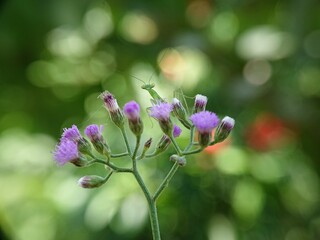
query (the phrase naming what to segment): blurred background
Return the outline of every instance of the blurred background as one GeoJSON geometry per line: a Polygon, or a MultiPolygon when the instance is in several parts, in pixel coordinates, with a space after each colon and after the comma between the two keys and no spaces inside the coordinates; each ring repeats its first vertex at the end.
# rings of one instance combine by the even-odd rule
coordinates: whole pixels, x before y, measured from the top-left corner
{"type": "MultiPolygon", "coordinates": [[[[116,96],[121,107],[128,101],[134,99],[145,109],[150,106],[150,97],[146,91],[141,89],[143,82],[154,82],[158,92],[169,101],[182,90],[190,107],[196,94],[200,93],[209,97],[207,108],[222,117],[226,115],[236,118],[236,126],[228,140],[187,159],[188,164],[176,174],[169,187],[158,201],[159,216],[163,239],[254,240],[320,240],[319,138],[320,134],[320,2],[315,0],[238,0],[140,1],[64,0],[12,0],[1,1],[0,12],[0,239],[29,240],[152,239],[145,199],[133,178],[127,175],[113,175],[107,184],[98,189],[86,190],[77,186],[77,179],[86,174],[105,175],[104,167],[98,166],[82,169],[69,165],[57,168],[51,154],[64,128],[76,124],[83,130],[85,126],[94,123],[105,125],[105,136],[114,152],[122,152],[124,148],[119,131],[112,124],[98,97],[103,90],[109,90],[116,96]]],[[[141,171],[150,189],[155,189],[171,165],[167,158],[174,152],[171,147],[166,154],[140,163],[141,171]]],[[[155,141],[161,136],[157,124],[144,113],[145,131],[143,138],[153,137],[155,141]]],[[[181,146],[187,145],[188,133],[185,127],[178,141],[181,146]]],[[[128,159],[119,159],[117,164],[128,165],[128,159]]]]}

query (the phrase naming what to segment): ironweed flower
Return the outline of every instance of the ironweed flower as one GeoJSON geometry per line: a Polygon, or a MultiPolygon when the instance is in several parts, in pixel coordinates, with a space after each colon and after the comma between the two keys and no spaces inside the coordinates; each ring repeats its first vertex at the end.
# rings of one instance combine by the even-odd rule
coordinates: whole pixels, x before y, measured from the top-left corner
{"type": "Polygon", "coordinates": [[[204,147],[208,145],[210,143],[211,139],[211,133],[214,128],[219,124],[219,120],[215,113],[207,111],[201,111],[203,112],[196,113],[191,116],[190,119],[193,123],[199,133],[199,144],[204,147]]]}
{"type": "Polygon", "coordinates": [[[235,124],[235,120],[232,118],[227,116],[223,118],[221,122],[217,128],[216,132],[215,130],[215,134],[214,138],[215,142],[221,142],[225,140],[228,136],[233,128],[235,124]]]}
{"type": "Polygon", "coordinates": [[[87,126],[85,130],[85,134],[87,135],[94,147],[99,153],[109,156],[110,151],[109,147],[106,142],[102,135],[102,132],[104,128],[103,125],[97,126],[99,125],[93,124],[88,126],[87,126]]]}
{"type": "Polygon", "coordinates": [[[111,119],[115,124],[117,126],[122,129],[124,122],[123,116],[122,112],[119,107],[117,101],[111,93],[107,91],[104,91],[100,96],[100,98],[104,101],[104,105],[109,112],[111,119]]]}
{"type": "Polygon", "coordinates": [[[84,154],[88,154],[90,155],[92,151],[90,143],[85,139],[82,137],[77,126],[73,124],[71,128],[64,128],[64,131],[61,138],[61,142],[66,140],[71,141],[77,144],[78,148],[79,151],[84,154]]]}
{"type": "Polygon", "coordinates": [[[207,97],[203,95],[199,94],[197,94],[195,98],[194,109],[194,113],[199,113],[197,112],[205,111],[205,109],[207,102],[207,97]]]}
{"type": "Polygon", "coordinates": [[[139,104],[134,101],[127,102],[124,106],[123,110],[125,115],[128,119],[130,129],[136,136],[140,136],[142,134],[143,130],[143,124],[140,117],[140,108],[139,104]]]}
{"type": "Polygon", "coordinates": [[[172,112],[173,108],[171,104],[164,102],[158,102],[158,103],[154,105],[151,107],[149,115],[153,117],[158,120],[160,126],[163,132],[168,135],[171,134],[172,128],[172,123],[170,119],[170,113],[172,112]]]}
{"type": "Polygon", "coordinates": [[[53,151],[54,159],[57,164],[61,166],[69,162],[70,162],[77,166],[83,166],[85,165],[87,161],[81,156],[80,155],[78,150],[77,143],[74,142],[67,139],[62,139],[62,140],[56,147],[54,153],[53,151]]]}

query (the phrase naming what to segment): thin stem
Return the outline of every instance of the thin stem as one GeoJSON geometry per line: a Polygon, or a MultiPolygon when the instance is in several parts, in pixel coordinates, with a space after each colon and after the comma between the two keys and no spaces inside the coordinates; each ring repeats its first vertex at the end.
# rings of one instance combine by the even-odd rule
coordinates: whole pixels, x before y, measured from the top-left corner
{"type": "MultiPolygon", "coordinates": [[[[134,149],[132,157],[133,164],[135,165],[136,161],[136,158],[138,150],[140,146],[140,144],[141,136],[139,136],[141,135],[137,136],[136,141],[136,147],[134,149]]],[[[136,167],[134,166],[133,166],[134,168],[136,167]]]]}
{"type": "Polygon", "coordinates": [[[123,126],[122,128],[120,128],[123,138],[125,142],[125,144],[129,154],[129,156],[132,156],[132,154],[128,139],[124,128],[123,126]]]}
{"type": "Polygon", "coordinates": [[[108,175],[105,177],[103,182],[106,183],[114,172],[115,171],[110,171],[108,175]]]}
{"type": "Polygon", "coordinates": [[[107,162],[101,159],[95,158],[94,160],[89,163],[100,163],[106,165],[111,168],[114,172],[132,172],[132,169],[127,168],[123,168],[115,166],[115,165],[110,162],[107,162]]]}
{"type": "Polygon", "coordinates": [[[203,149],[202,147],[188,152],[183,152],[182,156],[183,155],[186,156],[184,155],[189,155],[201,152],[203,149]]]}
{"type": "Polygon", "coordinates": [[[148,203],[149,208],[149,212],[152,230],[153,238],[153,240],[161,240],[159,223],[158,218],[156,204],[154,200],[153,200],[149,191],[146,186],[137,169],[134,169],[133,174],[135,177],[139,185],[145,196],[148,203]]]}
{"type": "Polygon", "coordinates": [[[175,140],[175,137],[174,139],[173,135],[172,133],[169,137],[171,141],[172,142],[174,147],[180,157],[182,154],[182,152],[177,143],[175,140]]]}
{"type": "Polygon", "coordinates": [[[126,153],[112,154],[109,156],[112,158],[118,158],[126,156],[130,155],[129,154],[128,152],[124,152],[126,153]]]}
{"type": "Polygon", "coordinates": [[[185,148],[184,152],[188,151],[192,146],[193,145],[194,135],[195,129],[194,125],[192,125],[190,131],[190,140],[189,145],[185,148]]]}
{"type": "Polygon", "coordinates": [[[156,201],[159,197],[163,191],[168,185],[170,181],[176,172],[178,170],[179,166],[178,162],[176,161],[164,179],[156,191],[153,197],[153,201],[156,202],[156,201]]]}

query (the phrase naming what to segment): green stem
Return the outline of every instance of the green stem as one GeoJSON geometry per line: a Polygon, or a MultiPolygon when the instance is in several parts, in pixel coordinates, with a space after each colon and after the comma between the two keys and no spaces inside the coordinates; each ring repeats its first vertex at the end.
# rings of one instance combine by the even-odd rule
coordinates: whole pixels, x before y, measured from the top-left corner
{"type": "Polygon", "coordinates": [[[137,168],[136,163],[137,159],[136,158],[137,152],[139,148],[140,144],[141,137],[140,135],[136,137],[136,144],[132,157],[133,165],[133,169],[136,170],[137,168]]]}
{"type": "Polygon", "coordinates": [[[110,173],[105,177],[103,182],[106,183],[114,172],[115,171],[110,171],[110,173]]]}
{"type": "Polygon", "coordinates": [[[178,162],[176,161],[164,179],[156,191],[153,197],[153,201],[156,202],[156,201],[159,197],[163,191],[168,185],[170,181],[176,172],[178,170],[179,166],[178,162]]]}
{"type": "Polygon", "coordinates": [[[131,155],[132,157],[132,154],[128,139],[126,133],[125,129],[124,128],[123,126],[122,128],[120,128],[123,138],[125,142],[126,147],[130,157],[131,155]]]}
{"type": "Polygon", "coordinates": [[[187,152],[183,152],[182,156],[183,155],[186,156],[184,155],[189,155],[201,152],[203,149],[204,148],[200,148],[187,152]]]}
{"type": "Polygon", "coordinates": [[[152,198],[150,193],[142,179],[137,169],[134,169],[133,174],[135,177],[138,183],[146,198],[148,205],[152,231],[153,236],[153,240],[161,240],[159,223],[158,218],[157,212],[156,203],[152,198]]]}
{"type": "Polygon", "coordinates": [[[132,169],[127,168],[123,168],[115,166],[115,165],[110,162],[107,162],[101,159],[95,158],[94,160],[89,163],[100,163],[106,165],[111,168],[114,172],[130,172],[131,174],[132,170],[132,169]]]}
{"type": "Polygon", "coordinates": [[[118,158],[126,156],[128,156],[128,154],[130,153],[126,152],[125,153],[113,154],[110,155],[111,158],[118,158]]]}
{"type": "Polygon", "coordinates": [[[184,152],[188,151],[192,146],[193,144],[194,135],[195,129],[194,125],[192,125],[190,131],[190,140],[189,145],[185,148],[184,152]]]}
{"type": "Polygon", "coordinates": [[[179,156],[183,155],[182,154],[182,152],[177,143],[175,140],[176,139],[172,136],[174,135],[172,133],[169,137],[173,145],[179,156]]]}

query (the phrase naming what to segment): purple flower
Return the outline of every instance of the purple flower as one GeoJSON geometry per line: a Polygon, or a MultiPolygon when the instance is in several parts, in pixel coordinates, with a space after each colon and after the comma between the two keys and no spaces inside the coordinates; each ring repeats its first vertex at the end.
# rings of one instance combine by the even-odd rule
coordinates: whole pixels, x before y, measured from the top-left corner
{"type": "Polygon", "coordinates": [[[72,127],[70,128],[65,128],[63,129],[64,131],[62,135],[62,141],[66,140],[73,141],[75,143],[79,141],[79,140],[83,138],[82,137],[76,125],[72,125],[72,127]]]}
{"type": "Polygon", "coordinates": [[[124,106],[123,110],[126,117],[131,121],[135,122],[139,120],[140,118],[140,108],[139,104],[134,101],[127,102],[124,106]]]}
{"type": "Polygon", "coordinates": [[[104,91],[100,96],[100,97],[104,102],[105,107],[106,107],[109,112],[111,119],[119,128],[122,128],[124,123],[123,114],[118,105],[117,101],[111,93],[107,91],[104,91]]]}
{"type": "Polygon", "coordinates": [[[182,131],[182,130],[179,126],[175,125],[174,126],[173,131],[173,135],[175,138],[180,136],[180,135],[182,131]]]}
{"type": "Polygon", "coordinates": [[[104,126],[102,125],[99,126],[95,124],[94,124],[87,126],[85,130],[85,133],[91,141],[96,141],[101,140],[102,136],[102,132],[104,128],[104,126]]]}
{"type": "Polygon", "coordinates": [[[233,128],[235,124],[235,120],[232,118],[227,116],[222,119],[222,120],[215,132],[215,137],[214,135],[215,142],[221,142],[225,140],[228,136],[233,128]]]}
{"type": "Polygon", "coordinates": [[[194,113],[198,113],[199,112],[204,111],[207,103],[207,97],[203,95],[197,94],[195,98],[194,111],[194,113]]]}
{"type": "Polygon", "coordinates": [[[151,107],[149,115],[157,119],[162,130],[166,135],[171,135],[172,133],[173,128],[172,123],[170,119],[170,114],[173,109],[173,105],[165,102],[158,102],[158,103],[154,105],[151,107]]]}
{"type": "Polygon", "coordinates": [[[190,119],[193,123],[195,127],[196,127],[200,134],[205,133],[210,133],[211,135],[211,131],[219,124],[219,120],[215,113],[207,111],[201,111],[203,112],[196,113],[191,116],[190,119]]]}
{"type": "Polygon", "coordinates": [[[108,110],[110,112],[114,112],[118,110],[119,108],[117,101],[111,93],[107,91],[103,92],[100,96],[101,98],[104,102],[105,106],[108,110]]]}
{"type": "Polygon", "coordinates": [[[79,159],[79,155],[77,145],[75,142],[65,139],[66,140],[62,140],[56,147],[54,153],[53,151],[54,156],[54,160],[58,163],[57,164],[61,166],[69,162],[77,161],[79,159]]]}
{"type": "Polygon", "coordinates": [[[154,105],[151,107],[149,115],[155,118],[160,121],[165,121],[163,122],[169,121],[170,117],[170,114],[173,109],[173,107],[171,104],[164,102],[158,102],[158,103],[154,105]]]}

